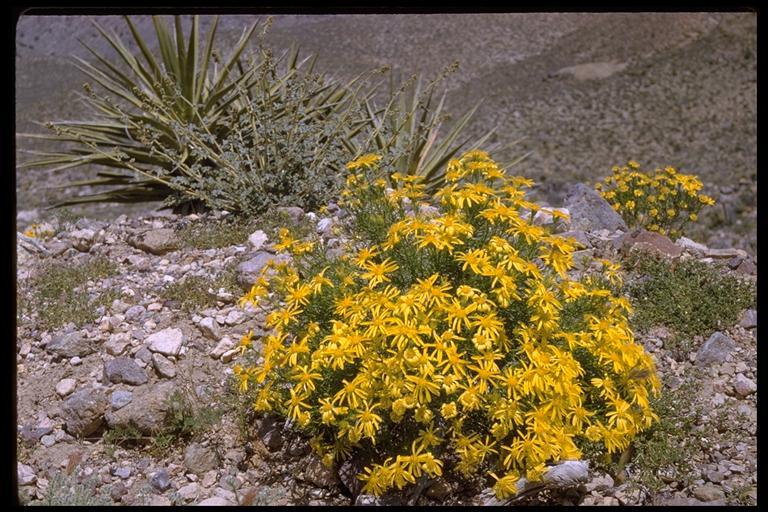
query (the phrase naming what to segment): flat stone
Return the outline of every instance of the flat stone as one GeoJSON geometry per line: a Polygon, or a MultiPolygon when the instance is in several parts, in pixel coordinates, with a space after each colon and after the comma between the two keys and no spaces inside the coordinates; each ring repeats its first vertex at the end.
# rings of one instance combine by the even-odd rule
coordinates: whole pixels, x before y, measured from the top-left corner
{"type": "Polygon", "coordinates": [[[594,491],[602,491],[613,488],[615,484],[613,478],[609,475],[605,474],[603,475],[594,477],[592,480],[585,484],[587,493],[594,491]]]}
{"type": "Polygon", "coordinates": [[[192,443],[184,450],[184,463],[189,472],[200,475],[214,469],[218,468],[221,460],[215,450],[197,443],[192,443]]]}
{"type": "Polygon", "coordinates": [[[125,357],[119,357],[104,363],[104,378],[108,381],[116,384],[123,383],[136,386],[144,384],[148,382],[148,378],[145,371],[139,366],[134,359],[125,357]]]}
{"type": "Polygon", "coordinates": [[[708,250],[707,246],[700,243],[694,241],[685,237],[681,237],[677,239],[676,244],[692,253],[697,254],[705,254],[708,250]]]}
{"type": "Polygon", "coordinates": [[[75,390],[77,382],[75,379],[69,378],[60,380],[56,386],[56,391],[59,396],[64,397],[70,394],[75,390]]]}
{"type": "Polygon", "coordinates": [[[197,502],[197,506],[231,506],[235,504],[223,498],[218,496],[214,496],[206,499],[198,503],[197,502]]]}
{"type": "Polygon", "coordinates": [[[217,471],[211,470],[206,473],[203,477],[201,483],[203,487],[208,488],[212,486],[217,482],[218,476],[217,471]]]}
{"type": "Polygon", "coordinates": [[[94,352],[93,342],[87,340],[78,332],[74,332],[52,337],[50,342],[46,345],[46,350],[56,356],[64,358],[71,358],[76,356],[83,357],[94,352]]]}
{"type": "Polygon", "coordinates": [[[237,343],[228,336],[224,336],[216,346],[209,354],[211,358],[217,359],[221,358],[223,354],[235,348],[237,343]]]}
{"type": "Polygon", "coordinates": [[[109,406],[115,411],[129,404],[133,398],[133,394],[129,391],[118,390],[113,392],[109,400],[109,406]]]}
{"type": "Polygon", "coordinates": [[[254,250],[257,251],[261,249],[268,240],[267,235],[261,230],[257,230],[251,234],[248,238],[248,240],[254,250]]]}
{"type": "Polygon", "coordinates": [[[705,254],[705,256],[718,259],[721,259],[737,257],[747,258],[748,254],[744,250],[735,248],[726,248],[724,249],[708,249],[705,254]]]}
{"type": "Polygon", "coordinates": [[[570,213],[571,229],[585,231],[597,231],[601,229],[612,231],[619,229],[626,231],[627,227],[625,222],[606,200],[602,198],[596,190],[582,183],[578,183],[570,187],[565,202],[565,207],[570,213]]]}
{"type": "Polygon", "coordinates": [[[225,363],[229,363],[230,362],[241,353],[239,348],[235,348],[224,352],[221,356],[221,361],[225,363]]]}
{"type": "Polygon", "coordinates": [[[166,356],[178,356],[185,338],[183,333],[180,329],[174,328],[168,328],[148,336],[146,340],[149,350],[160,353],[166,356]]]}
{"type": "Polygon", "coordinates": [[[752,380],[748,378],[741,373],[738,373],[735,378],[733,384],[734,389],[740,397],[745,397],[751,395],[757,391],[757,387],[756,383],[752,380]]]}
{"type": "Polygon", "coordinates": [[[56,439],[55,436],[51,435],[46,435],[41,438],[41,444],[46,447],[50,447],[54,445],[56,443],[56,439]]]}
{"type": "Polygon", "coordinates": [[[737,272],[747,275],[756,275],[757,271],[757,267],[753,262],[748,259],[744,259],[739,265],[736,269],[737,272]]]}
{"type": "Polygon", "coordinates": [[[173,504],[170,499],[164,496],[160,495],[153,495],[150,499],[150,506],[169,507],[173,504]]]}
{"type": "Polygon", "coordinates": [[[748,329],[757,328],[757,314],[755,309],[747,309],[743,314],[740,321],[739,325],[744,328],[748,329]]]}
{"type": "Polygon", "coordinates": [[[132,472],[131,468],[127,467],[120,467],[115,470],[113,474],[118,477],[124,480],[126,480],[131,477],[132,472]]]}
{"type": "Polygon", "coordinates": [[[694,363],[698,366],[709,366],[713,364],[725,362],[726,358],[735,348],[736,344],[731,338],[720,332],[715,332],[709,337],[696,354],[694,363]]]}
{"type": "Polygon", "coordinates": [[[203,335],[211,339],[216,340],[220,338],[221,336],[219,325],[215,319],[210,317],[206,317],[199,322],[198,326],[203,335]]]}
{"type": "Polygon", "coordinates": [[[104,412],[107,407],[107,402],[106,398],[102,392],[90,389],[83,389],[72,394],[64,403],[62,407],[62,411],[65,422],[65,428],[69,434],[77,437],[82,436],[88,436],[98,430],[103,423],[104,417],[104,412]]]}
{"type": "Polygon", "coordinates": [[[625,253],[629,253],[630,251],[637,250],[665,255],[675,258],[682,254],[682,248],[676,245],[667,237],[661,234],[640,229],[629,232],[621,237],[621,243],[622,249],[625,253]]]}
{"type": "Polygon", "coordinates": [[[179,249],[182,246],[173,229],[165,228],[149,230],[129,239],[129,244],[136,248],[155,255],[162,255],[179,249]]]}
{"type": "Polygon", "coordinates": [[[69,233],[69,236],[72,241],[72,246],[80,252],[88,252],[95,243],[96,233],[93,229],[78,229],[80,230],[75,230],[69,233]]]}

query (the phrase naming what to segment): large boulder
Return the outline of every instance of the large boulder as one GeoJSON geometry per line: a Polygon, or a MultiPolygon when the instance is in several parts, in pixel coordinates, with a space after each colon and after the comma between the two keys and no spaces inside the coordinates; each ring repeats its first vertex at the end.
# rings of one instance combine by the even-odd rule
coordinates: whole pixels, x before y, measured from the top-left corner
{"type": "Polygon", "coordinates": [[[175,388],[173,381],[165,381],[152,387],[145,387],[134,393],[131,402],[115,411],[108,412],[105,416],[109,428],[123,428],[134,427],[144,434],[151,434],[162,427],[170,406],[170,398],[175,388]]]}
{"type": "Polygon", "coordinates": [[[578,183],[570,187],[566,196],[565,207],[570,212],[570,230],[597,231],[604,229],[611,231],[619,230],[627,231],[627,225],[621,217],[598,192],[584,184],[578,183]]]}
{"type": "Polygon", "coordinates": [[[76,392],[65,401],[62,407],[63,416],[65,421],[65,428],[68,433],[77,437],[88,436],[99,430],[103,423],[104,415],[108,405],[108,401],[105,395],[102,391],[91,389],[85,389],[76,392]]]}

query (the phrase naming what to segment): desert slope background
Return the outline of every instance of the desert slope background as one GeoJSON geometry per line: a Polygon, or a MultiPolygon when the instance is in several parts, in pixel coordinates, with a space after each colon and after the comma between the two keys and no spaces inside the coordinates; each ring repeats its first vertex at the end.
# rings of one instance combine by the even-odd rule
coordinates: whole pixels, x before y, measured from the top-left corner
{"type": "MultiPolygon", "coordinates": [[[[457,115],[482,100],[469,131],[479,134],[495,125],[499,143],[523,140],[497,158],[502,161],[530,151],[516,171],[537,180],[536,199],[560,203],[566,185],[576,181],[593,182],[610,172],[611,166],[634,158],[645,167],[671,165],[700,176],[720,205],[702,219],[699,231],[691,235],[714,247],[740,247],[755,252],[756,126],[756,14],[744,13],[522,13],[399,15],[277,15],[267,42],[278,51],[296,43],[306,54],[319,53],[318,70],[349,79],[366,69],[389,64],[396,77],[406,78],[416,72],[430,79],[456,59],[460,69],[444,81],[449,111],[457,115]]],[[[129,31],[120,16],[23,16],[17,25],[16,88],[17,132],[40,131],[33,121],[80,118],[86,113],[75,97],[84,80],[71,61],[71,56],[89,57],[80,40],[109,56],[114,54],[92,25],[89,17],[129,41],[129,31]]],[[[89,172],[85,169],[56,173],[32,169],[17,172],[17,199],[20,212],[38,209],[54,199],[80,191],[48,188],[89,172]]],[[[218,41],[223,52],[239,37],[243,27],[264,16],[230,15],[220,17],[218,41]]],[[[158,206],[92,205],[74,209],[78,213],[105,219],[158,206]]],[[[136,16],[138,28],[154,45],[154,34],[149,16],[136,16]]],[[[18,148],[45,149],[40,143],[17,139],[18,148]]],[[[211,16],[203,16],[203,30],[210,25],[211,16]]]]}

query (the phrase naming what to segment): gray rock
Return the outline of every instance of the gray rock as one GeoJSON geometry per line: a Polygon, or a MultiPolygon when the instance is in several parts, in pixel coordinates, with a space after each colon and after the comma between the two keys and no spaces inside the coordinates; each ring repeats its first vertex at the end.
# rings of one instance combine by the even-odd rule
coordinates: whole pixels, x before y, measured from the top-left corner
{"type": "Polygon", "coordinates": [[[132,426],[138,429],[142,434],[150,434],[162,426],[169,408],[169,399],[175,388],[173,381],[164,381],[152,387],[141,387],[133,396],[131,402],[116,411],[109,412],[105,415],[108,425],[112,428],[123,428],[132,426]]]}
{"type": "Polygon", "coordinates": [[[709,366],[713,364],[725,362],[727,355],[731,353],[737,344],[729,337],[720,332],[715,332],[709,337],[696,354],[695,363],[698,366],[709,366]]]}
{"type": "Polygon", "coordinates": [[[451,485],[447,481],[440,476],[436,481],[427,488],[425,492],[425,495],[430,498],[441,501],[448,497],[453,490],[451,485]]]}
{"type": "Polygon", "coordinates": [[[76,392],[65,401],[62,407],[62,411],[65,422],[65,428],[68,433],[76,437],[83,436],[88,436],[96,431],[102,426],[104,418],[104,413],[107,407],[107,400],[103,392],[90,389],[85,389],[76,392]]]}
{"type": "Polygon", "coordinates": [[[267,448],[271,451],[278,451],[282,447],[284,441],[281,433],[278,429],[274,429],[269,431],[263,436],[262,441],[267,448]]]}
{"type": "Polygon", "coordinates": [[[745,397],[756,392],[757,390],[757,386],[755,382],[745,376],[741,373],[738,373],[735,378],[733,384],[734,389],[740,397],[745,397]]]}
{"type": "Polygon", "coordinates": [[[56,336],[45,346],[47,351],[58,357],[67,358],[71,358],[76,356],[83,357],[94,352],[95,350],[91,341],[84,339],[79,332],[74,332],[56,336]]]}
{"type": "Polygon", "coordinates": [[[199,322],[198,326],[204,336],[214,340],[218,340],[221,336],[220,329],[218,324],[215,319],[210,317],[206,317],[199,322]]]}
{"type": "Polygon", "coordinates": [[[136,248],[155,255],[162,255],[179,249],[181,245],[173,229],[163,228],[161,229],[149,230],[129,239],[129,244],[136,248]]]}
{"type": "Polygon", "coordinates": [[[152,355],[152,361],[153,365],[159,376],[166,378],[174,378],[177,372],[174,363],[162,355],[158,353],[152,355]]]}
{"type": "Polygon", "coordinates": [[[44,436],[50,434],[54,429],[50,426],[42,426],[24,425],[19,431],[19,435],[24,443],[31,446],[35,444],[44,436]]]}
{"type": "Polygon", "coordinates": [[[173,504],[170,499],[164,496],[160,495],[153,495],[150,499],[149,506],[165,507],[169,507],[173,504]]]}
{"type": "Polygon", "coordinates": [[[333,228],[337,223],[336,219],[332,217],[325,217],[318,221],[316,229],[317,233],[325,237],[331,236],[333,228]]]}
{"type": "Polygon", "coordinates": [[[757,314],[755,309],[748,309],[743,314],[739,324],[742,328],[751,329],[757,327],[757,314]]]}
{"type": "Polygon", "coordinates": [[[146,373],[133,359],[125,357],[119,357],[104,363],[104,378],[109,382],[116,384],[123,383],[135,386],[145,384],[148,380],[146,373]]]}
{"type": "Polygon", "coordinates": [[[171,484],[169,475],[166,469],[160,469],[152,474],[149,480],[151,486],[156,489],[162,492],[169,489],[171,484]]]}
{"type": "Polygon", "coordinates": [[[251,286],[257,279],[263,267],[267,265],[270,260],[274,260],[276,262],[287,261],[291,258],[284,254],[275,255],[264,251],[258,251],[249,259],[239,264],[237,268],[238,280],[242,285],[251,286]]]}
{"type": "Polygon", "coordinates": [[[615,484],[613,478],[609,475],[605,474],[603,475],[595,477],[585,485],[587,493],[594,491],[601,491],[613,488],[615,484]]]}
{"type": "Polygon", "coordinates": [[[141,361],[145,364],[150,364],[152,356],[152,352],[145,346],[139,349],[134,356],[134,358],[141,361]]]}
{"type": "Polygon", "coordinates": [[[584,248],[588,248],[593,247],[588,237],[586,232],[582,231],[575,231],[571,230],[559,234],[560,237],[565,238],[570,238],[576,240],[577,244],[581,244],[584,248]]]}
{"type": "Polygon", "coordinates": [[[110,406],[113,410],[117,410],[123,407],[132,401],[133,393],[129,391],[123,390],[116,390],[111,394],[110,401],[110,406]]]}
{"type": "Polygon", "coordinates": [[[267,235],[261,230],[257,230],[251,234],[248,238],[249,242],[253,248],[253,250],[257,251],[261,249],[267,241],[268,239],[267,235]]]}
{"type": "Polygon", "coordinates": [[[155,333],[147,337],[146,341],[150,351],[160,353],[166,356],[178,356],[185,338],[183,333],[180,329],[174,328],[168,328],[155,333]]]}
{"type": "Polygon", "coordinates": [[[363,484],[357,477],[358,474],[362,473],[366,465],[365,461],[358,455],[354,455],[342,463],[338,470],[338,476],[340,481],[353,497],[357,497],[362,491],[363,484]]]}
{"type": "Polygon", "coordinates": [[[725,478],[725,477],[721,472],[717,471],[707,471],[705,476],[707,480],[713,483],[718,483],[722,482],[725,478]]]}
{"type": "Polygon", "coordinates": [[[312,454],[307,457],[303,462],[304,471],[303,472],[303,480],[322,488],[333,488],[339,481],[337,474],[330,468],[326,467],[316,455],[312,454]]]}
{"type": "Polygon", "coordinates": [[[25,486],[34,484],[37,480],[36,474],[31,466],[26,465],[19,462],[17,465],[17,481],[19,486],[25,486]]]}
{"type": "Polygon", "coordinates": [[[746,258],[749,256],[744,250],[735,248],[727,248],[723,249],[708,249],[704,255],[711,258],[721,259],[737,257],[746,258]]]}
{"type": "Polygon", "coordinates": [[[189,472],[200,475],[214,469],[218,468],[220,462],[220,458],[214,449],[195,443],[188,445],[184,452],[184,463],[189,472]]]}
{"type": "Polygon", "coordinates": [[[54,445],[56,443],[56,439],[55,436],[51,435],[44,435],[40,440],[42,444],[46,447],[50,447],[54,445]]]}
{"type": "Polygon", "coordinates": [[[194,482],[180,488],[177,492],[178,494],[185,502],[192,501],[198,497],[201,491],[200,484],[194,482]]]}
{"type": "Polygon", "coordinates": [[[725,493],[721,487],[708,484],[696,487],[693,491],[693,495],[698,499],[705,502],[711,502],[717,500],[721,500],[725,498],[725,493]]]}
{"type": "Polygon", "coordinates": [[[238,309],[233,309],[226,315],[224,323],[229,326],[233,326],[238,324],[242,322],[245,318],[245,314],[238,309]]]}
{"type": "Polygon", "coordinates": [[[596,231],[602,229],[613,231],[619,229],[627,231],[626,224],[619,214],[592,188],[580,182],[570,187],[565,202],[565,206],[570,213],[571,229],[585,231],[596,231]]]}
{"type": "Polygon", "coordinates": [[[119,481],[111,485],[110,496],[113,501],[118,502],[128,493],[128,488],[127,490],[126,485],[119,481]]]}
{"type": "Polygon", "coordinates": [[[60,380],[56,386],[56,391],[59,396],[64,397],[70,394],[75,390],[77,382],[75,379],[69,378],[60,380]]]}
{"type": "Polygon", "coordinates": [[[121,467],[114,470],[113,474],[118,477],[124,480],[126,480],[131,477],[132,472],[131,468],[127,467],[121,467]]]}
{"type": "Polygon", "coordinates": [[[72,231],[69,235],[72,241],[72,246],[79,251],[84,252],[88,252],[94,244],[96,239],[96,232],[91,229],[80,229],[72,231]]]}
{"type": "Polygon", "coordinates": [[[136,305],[131,307],[125,311],[125,316],[126,320],[132,321],[140,318],[146,311],[145,307],[141,305],[136,305]]]}
{"type": "Polygon", "coordinates": [[[400,506],[405,504],[401,496],[393,494],[386,494],[380,497],[367,494],[361,494],[356,497],[354,505],[357,506],[400,506]]]}
{"type": "Polygon", "coordinates": [[[198,503],[197,502],[197,506],[229,506],[233,505],[233,503],[223,498],[218,496],[214,496],[206,499],[198,503]]]}

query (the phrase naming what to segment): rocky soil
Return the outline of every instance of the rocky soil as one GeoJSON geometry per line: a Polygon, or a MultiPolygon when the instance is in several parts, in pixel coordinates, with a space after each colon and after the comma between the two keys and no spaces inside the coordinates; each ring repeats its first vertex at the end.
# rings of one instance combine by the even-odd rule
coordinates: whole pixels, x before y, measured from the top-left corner
{"type": "MultiPolygon", "coordinates": [[[[235,346],[242,335],[253,329],[258,350],[264,315],[236,306],[237,293],[222,287],[208,290],[211,307],[185,308],[183,298],[168,298],[167,287],[194,276],[207,277],[230,271],[240,283],[247,284],[273,251],[263,230],[256,230],[245,242],[217,249],[193,249],[180,237],[185,225],[214,221],[222,215],[156,216],[121,216],[110,222],[87,220],[50,226],[56,235],[46,240],[18,238],[18,283],[22,291],[51,261],[73,267],[101,256],[117,266],[114,275],[88,281],[78,293],[93,297],[111,290],[118,297],[98,310],[95,322],[44,330],[33,297],[18,319],[17,352],[17,441],[19,497],[25,503],[50,503],[76,491],[97,503],[171,505],[411,503],[418,504],[498,504],[481,482],[471,482],[450,477],[420,483],[419,492],[380,498],[359,494],[354,461],[334,470],[326,469],[289,425],[271,418],[254,418],[245,411],[232,387],[233,366],[244,360],[235,346]],[[200,426],[191,436],[157,439],[168,418],[193,418],[200,426]],[[213,419],[206,423],[200,417],[207,410],[213,419]]],[[[665,345],[670,333],[659,327],[637,337],[655,357],[666,394],[693,384],[691,397],[677,406],[703,409],[685,438],[696,446],[690,474],[664,474],[664,486],[651,492],[641,483],[642,465],[631,458],[623,471],[611,476],[594,463],[588,478],[567,489],[546,489],[521,501],[530,504],[687,504],[756,504],[756,311],[746,310],[739,321],[696,341],[687,357],[674,357],[665,345]]],[[[627,231],[620,218],[587,187],[576,187],[564,203],[572,218],[565,230],[584,244],[577,272],[591,264],[590,256],[616,258],[620,253],[651,252],[670,258],[696,258],[745,279],[756,279],[755,259],[740,249],[713,249],[683,238],[675,244],[662,235],[627,231]]],[[[334,219],[290,209],[299,221],[317,229],[331,247],[334,219]]],[[[544,214],[536,222],[551,222],[544,214]]]]}
{"type": "MultiPolygon", "coordinates": [[[[696,235],[713,248],[739,247],[756,254],[756,15],[752,13],[513,13],[408,15],[315,15],[277,16],[268,42],[281,51],[293,44],[320,55],[317,69],[348,79],[375,66],[390,65],[396,76],[405,77],[417,72],[431,78],[454,59],[460,61],[460,70],[445,81],[448,109],[455,114],[483,99],[469,131],[479,134],[496,125],[498,143],[505,144],[523,138],[513,149],[493,157],[502,162],[530,151],[516,171],[537,181],[539,199],[561,203],[567,183],[597,180],[609,173],[611,166],[635,159],[646,167],[672,165],[702,177],[706,193],[717,199],[719,206],[702,218],[702,230],[696,235]]],[[[78,118],[85,111],[76,98],[84,79],[68,60],[71,55],[89,58],[79,39],[108,56],[114,55],[85,17],[39,17],[23,16],[17,25],[16,84],[17,132],[42,131],[32,122],[78,118]]],[[[19,210],[30,211],[79,190],[49,188],[90,173],[89,169],[57,172],[37,170],[16,173],[19,210]]],[[[120,214],[146,214],[151,205],[96,205],[75,209],[91,218],[113,219],[120,214]]],[[[219,25],[222,47],[233,41],[256,16],[223,16],[219,25]]],[[[129,40],[126,24],[117,16],[98,17],[99,23],[129,40]]],[[[137,29],[155,44],[150,18],[136,17],[137,29]]],[[[19,139],[19,149],[51,149],[47,145],[19,139]]],[[[203,29],[210,23],[210,17],[203,17],[203,29]]]]}

